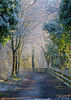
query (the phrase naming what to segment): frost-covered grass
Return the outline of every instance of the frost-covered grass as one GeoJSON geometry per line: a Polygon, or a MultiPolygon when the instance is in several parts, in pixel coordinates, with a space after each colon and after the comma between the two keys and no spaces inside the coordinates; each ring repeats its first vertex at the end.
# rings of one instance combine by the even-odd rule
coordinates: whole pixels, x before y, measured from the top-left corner
{"type": "Polygon", "coordinates": [[[11,80],[16,81],[21,81],[21,78],[19,76],[18,78],[16,77],[14,78],[10,78],[11,80]]]}
{"type": "Polygon", "coordinates": [[[19,77],[10,77],[5,80],[0,79],[0,91],[2,92],[3,91],[7,91],[12,90],[21,83],[24,79],[22,79],[19,77]]]}

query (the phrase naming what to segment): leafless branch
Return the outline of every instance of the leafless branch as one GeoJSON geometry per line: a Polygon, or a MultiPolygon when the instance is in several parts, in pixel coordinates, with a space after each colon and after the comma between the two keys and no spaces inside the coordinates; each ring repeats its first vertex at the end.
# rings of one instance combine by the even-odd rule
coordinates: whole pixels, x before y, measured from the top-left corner
{"type": "Polygon", "coordinates": [[[23,12],[28,9],[34,4],[36,4],[34,3],[38,0],[34,0],[34,2],[26,8],[21,11],[22,12],[23,12]]]}

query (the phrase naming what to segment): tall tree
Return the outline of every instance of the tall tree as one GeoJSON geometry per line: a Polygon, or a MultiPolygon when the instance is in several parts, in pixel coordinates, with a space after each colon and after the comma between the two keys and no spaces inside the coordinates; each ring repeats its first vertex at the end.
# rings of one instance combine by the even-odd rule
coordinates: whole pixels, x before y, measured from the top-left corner
{"type": "Polygon", "coordinates": [[[65,45],[64,44],[65,48],[64,51],[66,54],[68,58],[68,65],[67,66],[71,68],[70,65],[71,67],[71,62],[70,64],[71,60],[70,57],[71,59],[71,0],[64,0],[62,2],[61,0],[60,9],[59,17],[60,23],[63,27],[63,41],[65,45]]]}
{"type": "Polygon", "coordinates": [[[57,45],[58,46],[58,50],[60,55],[60,60],[61,58],[63,62],[63,66],[68,66],[69,68],[71,64],[70,63],[71,49],[70,51],[71,44],[70,46],[71,38],[71,20],[70,22],[71,18],[71,10],[70,9],[71,5],[71,1],[69,0],[62,0],[60,5],[59,20],[55,20],[50,22],[50,23],[44,25],[44,29],[48,30],[50,33],[50,37],[53,43],[57,45]]]}
{"type": "Polygon", "coordinates": [[[18,77],[19,73],[20,61],[22,52],[23,50],[24,42],[26,35],[28,38],[28,36],[31,32],[32,29],[33,31],[33,27],[30,31],[29,28],[30,24],[31,26],[30,22],[31,24],[31,19],[30,15],[26,10],[30,9],[28,8],[30,7],[34,4],[36,0],[34,0],[34,2],[27,7],[26,8],[27,3],[24,7],[24,10],[23,7],[20,13],[19,12],[18,18],[22,19],[21,20],[16,27],[16,28],[17,29],[12,31],[11,42],[11,46],[10,45],[6,44],[10,47],[11,47],[12,51],[13,57],[13,65],[12,72],[12,76],[15,75],[17,75],[18,77]]]}

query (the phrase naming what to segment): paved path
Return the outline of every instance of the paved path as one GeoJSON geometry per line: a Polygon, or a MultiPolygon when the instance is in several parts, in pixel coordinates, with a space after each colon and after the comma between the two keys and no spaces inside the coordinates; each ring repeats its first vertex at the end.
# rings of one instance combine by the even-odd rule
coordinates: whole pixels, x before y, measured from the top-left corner
{"type": "Polygon", "coordinates": [[[51,74],[47,73],[47,74],[35,72],[27,72],[24,77],[27,79],[22,83],[21,83],[19,87],[14,89],[13,91],[9,92],[9,98],[1,99],[4,100],[31,100],[29,99],[38,100],[71,100],[70,98],[71,94],[71,90],[61,82],[53,76],[51,74]],[[61,99],[54,99],[56,98],[63,98],[61,99]]]}

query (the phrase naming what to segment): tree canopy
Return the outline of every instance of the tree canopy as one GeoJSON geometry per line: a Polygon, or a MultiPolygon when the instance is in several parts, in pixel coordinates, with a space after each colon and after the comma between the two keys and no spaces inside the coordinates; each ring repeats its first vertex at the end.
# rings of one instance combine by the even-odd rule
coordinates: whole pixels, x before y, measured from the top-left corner
{"type": "Polygon", "coordinates": [[[20,5],[19,1],[21,0],[1,0],[0,3],[0,43],[4,44],[6,42],[8,42],[6,41],[10,38],[11,34],[11,31],[15,29],[17,24],[19,20],[18,18],[18,14],[20,10],[20,5]]]}
{"type": "Polygon", "coordinates": [[[60,5],[59,18],[60,19],[56,19],[51,21],[47,24],[48,23],[44,23],[44,25],[43,29],[45,29],[49,31],[50,35],[50,37],[53,43],[57,45],[58,49],[59,52],[63,54],[61,54],[63,57],[63,62],[65,63],[66,60],[68,64],[69,67],[70,65],[71,50],[70,48],[71,46],[71,1],[69,0],[62,0],[60,5]]]}
{"type": "Polygon", "coordinates": [[[71,25],[71,0],[62,0],[61,4],[60,5],[60,12],[59,19],[61,23],[62,24],[67,27],[70,27],[71,25]]]}

